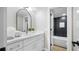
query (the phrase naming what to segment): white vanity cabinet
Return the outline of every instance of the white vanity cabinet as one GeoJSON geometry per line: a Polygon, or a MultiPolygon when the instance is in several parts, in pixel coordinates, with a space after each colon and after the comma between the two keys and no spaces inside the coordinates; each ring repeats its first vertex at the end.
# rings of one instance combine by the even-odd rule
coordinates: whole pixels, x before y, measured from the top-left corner
{"type": "Polygon", "coordinates": [[[9,42],[7,45],[7,51],[40,51],[44,50],[44,33],[40,33],[42,34],[32,35],[34,36],[25,37],[20,39],[16,39],[18,40],[14,42],[9,42]]]}
{"type": "Polygon", "coordinates": [[[40,34],[35,36],[34,36],[24,40],[24,51],[40,51],[44,50],[44,34],[40,34]]]}
{"type": "Polygon", "coordinates": [[[16,51],[20,49],[23,49],[23,39],[22,41],[18,41],[8,44],[7,45],[7,51],[16,51]]]}

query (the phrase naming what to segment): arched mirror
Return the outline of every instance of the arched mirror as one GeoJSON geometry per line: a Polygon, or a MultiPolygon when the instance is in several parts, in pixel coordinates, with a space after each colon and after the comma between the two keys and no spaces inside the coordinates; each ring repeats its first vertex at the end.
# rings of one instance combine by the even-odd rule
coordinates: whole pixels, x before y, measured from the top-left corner
{"type": "Polygon", "coordinates": [[[26,32],[27,33],[29,28],[32,28],[32,17],[28,10],[26,9],[28,8],[22,8],[18,10],[16,14],[16,30],[23,31],[21,32],[26,32]]]}

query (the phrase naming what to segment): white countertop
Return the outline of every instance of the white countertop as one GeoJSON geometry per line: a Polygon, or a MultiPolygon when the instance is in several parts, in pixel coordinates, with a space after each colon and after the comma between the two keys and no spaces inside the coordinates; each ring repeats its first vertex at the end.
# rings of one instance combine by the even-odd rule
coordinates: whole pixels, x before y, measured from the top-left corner
{"type": "Polygon", "coordinates": [[[26,38],[28,38],[41,34],[45,33],[41,31],[36,31],[34,32],[29,32],[28,34],[22,33],[22,36],[20,37],[15,37],[14,39],[8,40],[7,39],[7,43],[12,43],[17,41],[22,40],[26,38]]]}

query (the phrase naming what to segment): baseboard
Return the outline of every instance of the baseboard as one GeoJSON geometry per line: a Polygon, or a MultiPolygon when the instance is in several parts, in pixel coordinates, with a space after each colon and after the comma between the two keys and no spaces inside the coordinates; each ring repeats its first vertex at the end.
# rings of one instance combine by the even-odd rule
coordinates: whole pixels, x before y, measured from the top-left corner
{"type": "Polygon", "coordinates": [[[44,51],[51,51],[49,49],[45,48],[44,47],[44,51]]]}

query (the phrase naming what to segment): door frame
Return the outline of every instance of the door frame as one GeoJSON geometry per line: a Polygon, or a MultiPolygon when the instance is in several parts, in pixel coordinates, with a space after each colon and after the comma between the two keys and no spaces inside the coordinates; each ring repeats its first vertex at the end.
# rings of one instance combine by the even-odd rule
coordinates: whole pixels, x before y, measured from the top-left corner
{"type": "Polygon", "coordinates": [[[72,7],[67,7],[67,40],[68,38],[67,43],[67,51],[72,51],[72,46],[73,34],[73,12],[72,7]]]}
{"type": "MultiPolygon", "coordinates": [[[[52,39],[51,41],[53,34],[53,30],[54,32],[53,27],[53,21],[55,20],[51,20],[51,15],[50,18],[50,50],[51,52],[51,44],[53,46],[53,41],[52,44],[51,43],[52,39]],[[51,24],[52,22],[52,26],[51,24]],[[52,32],[52,33],[51,34],[51,32],[52,32]],[[52,36],[51,37],[51,35],[52,35],[52,36]]],[[[53,7],[49,8],[49,14],[51,14],[51,9],[54,9],[52,8],[53,7]]],[[[52,17],[53,18],[54,18],[53,14],[52,17]]]]}
{"type": "MultiPolygon", "coordinates": [[[[73,37],[73,18],[72,18],[73,15],[72,14],[73,11],[72,11],[72,7],[67,7],[67,51],[72,51],[72,39],[73,39],[72,37],[73,37]]],[[[51,18],[50,18],[50,28],[51,28],[51,18]]],[[[51,7],[51,8],[49,8],[49,10],[54,9],[51,7]]],[[[52,29],[52,32],[53,32],[53,29],[52,29]]],[[[50,39],[50,42],[51,42],[51,39],[50,39]]],[[[50,49],[51,49],[51,46],[50,46],[50,49]]],[[[50,35],[51,38],[51,35],[50,35]]],[[[52,34],[50,33],[50,34],[52,34]]],[[[51,32],[51,31],[50,31],[51,32]]],[[[53,45],[52,45],[53,46],[53,45]]]]}

